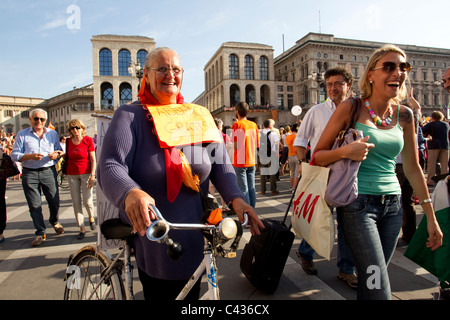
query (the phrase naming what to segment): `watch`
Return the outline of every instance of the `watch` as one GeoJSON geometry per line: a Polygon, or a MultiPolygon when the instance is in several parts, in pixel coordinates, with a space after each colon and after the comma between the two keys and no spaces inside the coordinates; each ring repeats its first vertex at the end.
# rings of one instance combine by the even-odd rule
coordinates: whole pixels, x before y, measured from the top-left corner
{"type": "Polygon", "coordinates": [[[298,160],[298,164],[300,164],[305,160],[298,160]]]}

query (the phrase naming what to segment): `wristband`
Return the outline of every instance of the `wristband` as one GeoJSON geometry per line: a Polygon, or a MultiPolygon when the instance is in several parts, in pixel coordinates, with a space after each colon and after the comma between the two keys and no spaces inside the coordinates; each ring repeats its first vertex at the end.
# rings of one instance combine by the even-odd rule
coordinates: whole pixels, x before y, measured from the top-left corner
{"type": "Polygon", "coordinates": [[[419,201],[420,206],[421,205],[426,203],[430,203],[433,201],[429,198],[427,199],[426,199],[419,201]]]}

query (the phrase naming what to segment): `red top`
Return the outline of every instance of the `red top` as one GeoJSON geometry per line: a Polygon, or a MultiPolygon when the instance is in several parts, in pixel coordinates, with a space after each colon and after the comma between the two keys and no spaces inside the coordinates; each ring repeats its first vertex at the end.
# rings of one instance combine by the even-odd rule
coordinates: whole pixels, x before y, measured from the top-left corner
{"type": "Polygon", "coordinates": [[[95,151],[93,139],[87,136],[84,136],[81,142],[77,145],[73,144],[72,140],[68,139],[66,143],[66,151],[68,155],[67,175],[73,175],[88,174],[92,172],[89,154],[90,151],[95,151]]]}

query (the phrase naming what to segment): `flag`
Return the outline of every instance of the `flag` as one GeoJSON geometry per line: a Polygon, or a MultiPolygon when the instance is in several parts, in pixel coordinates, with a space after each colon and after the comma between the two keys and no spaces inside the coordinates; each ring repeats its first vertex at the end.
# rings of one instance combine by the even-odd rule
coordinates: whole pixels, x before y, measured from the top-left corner
{"type": "Polygon", "coordinates": [[[49,122],[48,127],[49,128],[55,130],[55,127],[50,123],[52,122],[49,122]]]}

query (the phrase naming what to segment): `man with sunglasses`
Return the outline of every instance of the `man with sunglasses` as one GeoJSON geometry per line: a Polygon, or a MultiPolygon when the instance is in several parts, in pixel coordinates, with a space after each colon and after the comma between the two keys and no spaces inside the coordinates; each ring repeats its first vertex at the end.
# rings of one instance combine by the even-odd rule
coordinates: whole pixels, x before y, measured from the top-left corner
{"type": "Polygon", "coordinates": [[[10,157],[15,161],[21,162],[23,170],[22,173],[22,185],[29,209],[36,231],[32,246],[39,246],[42,242],[46,240],[46,225],[43,218],[42,209],[41,193],[44,193],[46,199],[49,207],[50,215],[49,220],[57,234],[61,234],[65,231],[58,221],[59,204],[59,192],[57,184],[55,164],[64,153],[62,150],[57,132],[51,129],[45,127],[47,116],[47,112],[42,109],[35,109],[30,112],[30,118],[31,127],[19,131],[10,157]]]}

